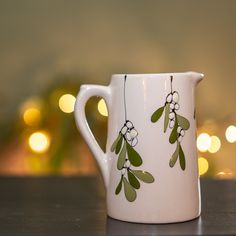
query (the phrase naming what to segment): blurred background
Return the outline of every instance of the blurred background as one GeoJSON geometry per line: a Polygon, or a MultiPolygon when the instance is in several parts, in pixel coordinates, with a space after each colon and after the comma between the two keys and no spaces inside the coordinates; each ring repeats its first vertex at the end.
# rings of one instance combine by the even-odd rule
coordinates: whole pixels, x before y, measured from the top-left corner
{"type": "MultiPolygon", "coordinates": [[[[197,104],[198,132],[197,145],[199,152],[199,171],[202,177],[223,178],[236,178],[236,172],[236,112],[235,105],[236,95],[235,91],[236,83],[234,70],[236,65],[236,0],[187,0],[111,1],[81,0],[75,1],[49,0],[6,0],[0,2],[0,153],[0,175],[15,175],[19,176],[32,175],[98,175],[98,169],[95,162],[75,126],[73,115],[75,97],[81,84],[92,83],[108,85],[112,73],[137,73],[197,71],[205,74],[205,79],[197,87],[197,104]]],[[[107,113],[104,101],[99,98],[93,98],[88,103],[86,109],[89,123],[103,150],[106,142],[106,131],[107,113]]]]}

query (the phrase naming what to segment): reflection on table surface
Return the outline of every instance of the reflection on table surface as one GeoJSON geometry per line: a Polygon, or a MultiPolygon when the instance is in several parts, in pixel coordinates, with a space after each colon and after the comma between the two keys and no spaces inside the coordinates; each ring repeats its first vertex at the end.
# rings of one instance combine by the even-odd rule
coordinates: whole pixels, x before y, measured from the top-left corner
{"type": "Polygon", "coordinates": [[[198,235],[202,233],[202,222],[201,217],[198,218],[190,221],[181,223],[165,224],[140,224],[125,222],[113,219],[108,217],[107,220],[107,228],[106,226],[107,232],[106,230],[107,235],[146,235],[198,235]]]}

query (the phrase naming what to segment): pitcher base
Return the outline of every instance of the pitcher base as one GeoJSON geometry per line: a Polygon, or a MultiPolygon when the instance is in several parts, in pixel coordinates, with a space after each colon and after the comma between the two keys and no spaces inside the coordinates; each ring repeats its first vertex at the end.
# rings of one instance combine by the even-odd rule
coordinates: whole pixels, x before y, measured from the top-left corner
{"type": "Polygon", "coordinates": [[[128,217],[118,217],[114,215],[108,214],[107,214],[109,218],[110,218],[121,221],[126,222],[134,223],[149,224],[165,224],[180,223],[194,220],[200,217],[200,213],[196,215],[194,215],[190,217],[175,219],[152,219],[137,219],[139,218],[133,219],[132,217],[132,219],[128,217]]]}

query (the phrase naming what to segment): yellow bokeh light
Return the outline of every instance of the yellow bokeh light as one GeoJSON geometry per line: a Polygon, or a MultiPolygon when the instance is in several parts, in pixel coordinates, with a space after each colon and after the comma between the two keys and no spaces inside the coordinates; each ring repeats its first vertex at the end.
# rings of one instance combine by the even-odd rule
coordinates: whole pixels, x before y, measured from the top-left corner
{"type": "Polygon", "coordinates": [[[100,99],[100,101],[98,103],[98,110],[100,114],[104,116],[108,116],[108,112],[106,104],[104,100],[105,99],[100,99]]]}
{"type": "Polygon", "coordinates": [[[199,151],[204,152],[205,152],[210,148],[211,144],[211,137],[206,133],[201,133],[197,138],[197,147],[199,151]]]}
{"type": "Polygon", "coordinates": [[[23,115],[23,119],[26,124],[32,126],[36,125],[40,122],[41,118],[41,113],[39,109],[37,108],[31,107],[33,108],[29,108],[24,111],[23,115]]]}
{"type": "Polygon", "coordinates": [[[28,143],[30,147],[33,151],[38,153],[42,153],[48,150],[48,149],[50,145],[50,140],[49,135],[44,132],[40,131],[39,131],[30,135],[28,142],[28,143]]]}
{"type": "Polygon", "coordinates": [[[232,125],[230,126],[226,129],[225,135],[228,142],[232,143],[236,141],[236,127],[232,125]]]}
{"type": "Polygon", "coordinates": [[[215,152],[219,151],[220,147],[221,147],[221,143],[220,139],[216,136],[211,136],[211,144],[209,148],[208,149],[209,152],[212,153],[217,153],[215,152]]]}
{"type": "Polygon", "coordinates": [[[198,159],[198,163],[199,175],[203,175],[208,171],[209,165],[207,160],[203,157],[199,157],[198,159]]]}
{"type": "Polygon", "coordinates": [[[43,104],[42,100],[36,97],[31,97],[33,98],[30,98],[20,105],[20,115],[25,123],[26,124],[30,126],[34,126],[39,124],[41,120],[41,112],[43,104]]]}
{"type": "Polygon", "coordinates": [[[217,176],[221,176],[225,175],[225,172],[223,171],[221,171],[217,173],[217,176]]]}
{"type": "Polygon", "coordinates": [[[65,94],[61,96],[59,100],[59,107],[63,112],[68,113],[72,113],[74,111],[74,107],[76,99],[73,95],[69,94],[65,94]]]}
{"type": "Polygon", "coordinates": [[[229,179],[233,178],[233,173],[230,169],[226,169],[217,173],[217,177],[221,179],[229,179]]]}

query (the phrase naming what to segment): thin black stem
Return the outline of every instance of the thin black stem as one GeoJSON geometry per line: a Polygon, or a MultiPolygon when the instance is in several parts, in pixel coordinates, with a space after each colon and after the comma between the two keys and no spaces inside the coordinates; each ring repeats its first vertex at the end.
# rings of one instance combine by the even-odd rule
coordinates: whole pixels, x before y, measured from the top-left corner
{"type": "Polygon", "coordinates": [[[171,94],[173,92],[172,87],[173,76],[170,76],[171,80],[171,94]]]}
{"type": "Polygon", "coordinates": [[[125,92],[126,88],[126,81],[127,75],[125,75],[124,80],[124,102],[125,116],[125,123],[127,120],[127,116],[126,103],[126,90],[125,92]]]}

